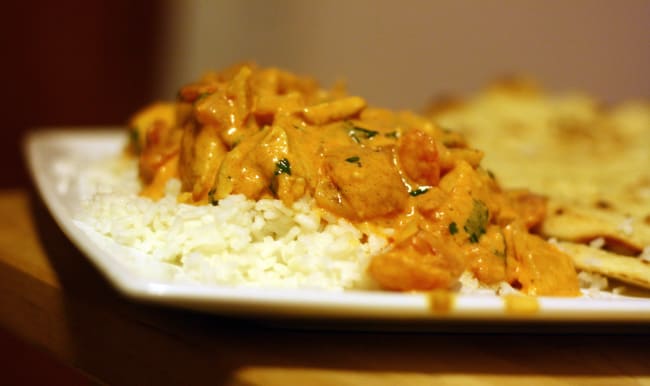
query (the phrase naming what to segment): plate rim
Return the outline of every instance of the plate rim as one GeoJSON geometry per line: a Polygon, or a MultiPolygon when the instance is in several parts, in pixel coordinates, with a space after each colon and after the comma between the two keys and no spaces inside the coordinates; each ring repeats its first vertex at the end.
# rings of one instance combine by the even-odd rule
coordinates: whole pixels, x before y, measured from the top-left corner
{"type": "Polygon", "coordinates": [[[207,286],[153,281],[131,272],[92,240],[74,221],[60,194],[45,194],[52,184],[43,165],[53,165],[54,161],[46,150],[62,143],[75,141],[126,140],[126,128],[119,126],[90,126],[85,127],[44,127],[28,130],[23,141],[23,151],[30,175],[40,198],[63,233],[99,271],[119,293],[136,301],[217,314],[273,317],[280,316],[335,319],[364,318],[380,321],[412,319],[434,321],[496,321],[501,322],[520,321],[599,322],[650,322],[650,299],[629,297],[603,298],[569,298],[539,297],[535,298],[536,309],[510,309],[505,298],[492,295],[454,294],[450,296],[453,307],[435,306],[435,293],[398,293],[357,290],[335,291],[321,290],[242,288],[227,286],[207,286]]]}

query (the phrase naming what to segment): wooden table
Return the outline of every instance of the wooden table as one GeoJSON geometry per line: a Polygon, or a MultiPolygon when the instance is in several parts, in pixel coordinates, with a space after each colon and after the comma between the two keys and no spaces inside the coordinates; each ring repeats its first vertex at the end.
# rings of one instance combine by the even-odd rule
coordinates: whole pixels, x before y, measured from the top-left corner
{"type": "Polygon", "coordinates": [[[134,303],[119,295],[60,231],[35,193],[27,189],[0,191],[0,327],[12,336],[50,353],[63,364],[78,369],[94,382],[122,385],[208,384],[247,385],[523,385],[578,385],[582,384],[621,385],[650,384],[650,325],[577,325],[419,324],[406,329],[404,325],[375,325],[363,322],[322,325],[294,320],[274,320],[229,318],[134,303]]]}

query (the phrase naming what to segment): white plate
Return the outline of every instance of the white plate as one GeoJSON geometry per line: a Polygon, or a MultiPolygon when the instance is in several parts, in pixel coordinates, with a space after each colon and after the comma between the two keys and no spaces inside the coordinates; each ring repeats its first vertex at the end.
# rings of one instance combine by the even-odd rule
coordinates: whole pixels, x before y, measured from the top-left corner
{"type": "Polygon", "coordinates": [[[220,314],[317,318],[322,320],[357,319],[378,321],[415,320],[448,321],[550,321],[611,322],[617,321],[650,322],[650,299],[618,296],[569,298],[538,298],[526,304],[534,308],[512,306],[512,301],[492,295],[457,295],[449,298],[425,294],[410,294],[367,291],[334,292],[322,290],[256,289],[168,283],[153,281],[129,271],[111,252],[110,248],[99,246],[73,222],[73,215],[80,204],[79,192],[74,187],[76,177],[87,162],[120,152],[126,140],[126,131],[120,128],[104,129],[53,129],[34,131],[28,135],[24,144],[30,171],[42,198],[62,230],[71,240],[122,294],[135,300],[220,314]],[[448,299],[450,307],[445,306],[448,299]]]}

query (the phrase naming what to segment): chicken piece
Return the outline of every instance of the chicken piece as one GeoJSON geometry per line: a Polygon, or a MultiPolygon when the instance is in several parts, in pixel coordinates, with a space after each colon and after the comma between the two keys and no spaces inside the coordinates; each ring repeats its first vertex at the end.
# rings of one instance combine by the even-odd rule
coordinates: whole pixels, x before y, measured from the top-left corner
{"type": "Polygon", "coordinates": [[[149,184],[145,185],[139,195],[155,200],[161,199],[165,193],[165,188],[168,180],[176,176],[178,167],[178,153],[166,159],[156,170],[149,184]]]}
{"type": "Polygon", "coordinates": [[[215,84],[212,91],[205,94],[195,100],[194,114],[199,124],[216,127],[223,142],[229,148],[235,147],[243,138],[256,132],[258,128],[250,117],[252,98],[249,83],[252,69],[244,65],[228,84],[215,84]]]}
{"type": "Polygon", "coordinates": [[[307,171],[307,165],[302,162],[301,154],[291,151],[289,130],[276,126],[266,128],[254,135],[247,138],[225,156],[218,173],[215,187],[215,198],[220,199],[229,194],[244,194],[248,197],[259,198],[266,195],[279,197],[285,204],[289,205],[304,195],[308,187],[306,177],[316,173],[307,171]]]}
{"type": "Polygon", "coordinates": [[[434,139],[430,136],[419,130],[410,130],[402,136],[398,149],[398,155],[399,163],[402,169],[411,180],[421,185],[434,186],[438,184],[440,177],[440,166],[438,160],[438,153],[434,139]]]}
{"type": "Polygon", "coordinates": [[[222,161],[227,153],[226,147],[221,140],[217,129],[212,126],[199,126],[193,122],[189,122],[184,129],[179,162],[179,174],[181,178],[183,192],[190,192],[192,197],[192,202],[207,202],[208,198],[208,193],[214,184],[217,173],[222,161]]]}
{"type": "Polygon", "coordinates": [[[518,223],[514,223],[504,227],[504,234],[508,248],[507,263],[508,273],[508,280],[514,288],[519,288],[528,295],[537,296],[551,295],[556,296],[576,296],[580,294],[577,276],[571,258],[562,252],[558,248],[539,237],[528,233],[523,225],[518,223]]]}
{"type": "Polygon", "coordinates": [[[507,248],[504,236],[499,226],[495,225],[486,225],[486,233],[481,236],[477,243],[466,243],[461,247],[467,266],[467,270],[473,273],[476,278],[482,283],[493,285],[506,280],[506,262],[507,248]]]}
{"type": "Polygon", "coordinates": [[[130,138],[129,151],[133,154],[139,154],[147,145],[147,139],[148,133],[155,131],[160,135],[161,129],[167,130],[175,125],[176,119],[176,103],[157,102],[149,105],[134,114],[128,123],[130,134],[130,138]]]}
{"type": "Polygon", "coordinates": [[[362,98],[354,96],[352,96],[332,101],[324,102],[311,106],[305,108],[303,114],[306,121],[313,124],[322,124],[347,119],[361,112],[366,106],[366,101],[362,98]]]}
{"type": "Polygon", "coordinates": [[[385,289],[402,291],[415,290],[450,289],[456,285],[464,269],[462,258],[457,245],[448,237],[421,230],[386,253],[374,257],[369,266],[369,274],[385,289]]]}
{"type": "Polygon", "coordinates": [[[543,196],[533,193],[527,190],[513,190],[505,192],[504,196],[508,201],[502,206],[504,210],[500,217],[509,217],[508,222],[512,221],[513,219],[520,218],[523,222],[527,229],[531,229],[542,222],[546,216],[547,204],[547,198],[543,196]]]}
{"type": "Polygon", "coordinates": [[[144,133],[144,145],[138,149],[139,153],[139,173],[141,178],[145,184],[149,184],[156,176],[160,168],[164,165],[172,158],[178,155],[182,135],[182,131],[175,127],[175,120],[172,118],[175,113],[175,106],[163,104],[151,107],[136,115],[132,121],[139,133],[144,133]]]}
{"type": "Polygon", "coordinates": [[[324,208],[334,213],[347,218],[361,221],[388,215],[402,211],[406,207],[409,196],[407,190],[402,181],[398,171],[394,166],[393,157],[391,149],[372,149],[354,145],[331,148],[325,155],[315,195],[317,203],[324,208]]]}
{"type": "Polygon", "coordinates": [[[228,152],[224,158],[219,168],[216,180],[212,190],[214,199],[221,199],[230,194],[243,194],[252,199],[259,199],[268,187],[270,183],[268,173],[265,173],[259,166],[255,155],[254,150],[265,137],[269,135],[271,129],[267,128],[251,136],[244,139],[233,149],[228,152]]]}

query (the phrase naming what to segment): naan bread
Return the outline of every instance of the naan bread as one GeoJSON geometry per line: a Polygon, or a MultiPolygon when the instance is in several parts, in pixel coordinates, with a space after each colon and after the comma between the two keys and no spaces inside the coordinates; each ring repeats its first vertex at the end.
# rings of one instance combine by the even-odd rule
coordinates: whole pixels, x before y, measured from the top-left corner
{"type": "Polygon", "coordinates": [[[557,245],[573,258],[574,264],[578,269],[590,272],[595,272],[629,283],[650,289],[650,261],[642,258],[625,256],[592,247],[588,245],[568,242],[561,242],[557,245]]]}
{"type": "Polygon", "coordinates": [[[528,79],[512,79],[494,84],[479,94],[467,99],[441,99],[431,105],[428,113],[441,127],[465,134],[471,146],[485,151],[483,165],[494,173],[505,188],[526,188],[549,197],[547,218],[539,230],[546,237],[581,244],[572,250],[577,268],[604,274],[638,285],[650,282],[650,270],[633,268],[635,263],[624,263],[633,261],[646,266],[638,256],[650,245],[650,100],[629,101],[613,106],[605,106],[582,94],[552,95],[544,92],[528,79]],[[592,252],[608,263],[588,266],[583,263],[587,252],[592,252]],[[608,253],[587,245],[590,241],[601,238],[608,253]]]}
{"type": "Polygon", "coordinates": [[[541,233],[556,239],[587,242],[599,238],[603,238],[607,247],[625,254],[637,254],[650,244],[650,227],[641,216],[635,214],[613,206],[604,206],[604,201],[599,201],[593,204],[571,200],[559,197],[550,199],[547,210],[547,215],[541,227],[541,233]]]}

